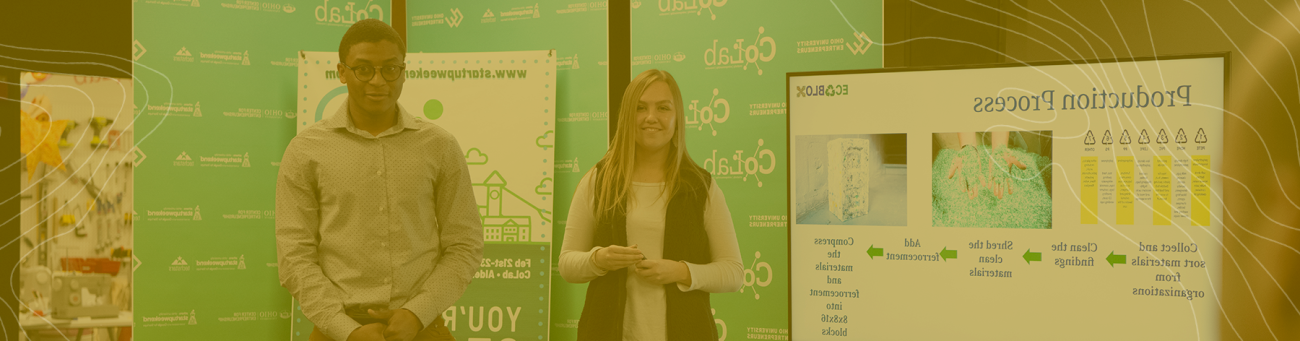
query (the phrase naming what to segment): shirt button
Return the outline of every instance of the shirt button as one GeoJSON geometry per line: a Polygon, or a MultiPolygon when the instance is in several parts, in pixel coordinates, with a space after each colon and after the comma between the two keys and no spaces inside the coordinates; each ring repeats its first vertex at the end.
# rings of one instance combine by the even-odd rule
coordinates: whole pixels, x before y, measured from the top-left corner
{"type": "Polygon", "coordinates": [[[388,277],[384,278],[384,283],[387,284],[391,282],[391,278],[386,278],[388,277]]]}
{"type": "Polygon", "coordinates": [[[378,170],[376,174],[382,176],[383,171],[381,169],[379,172],[378,170]]]}
{"type": "Polygon", "coordinates": [[[383,212],[385,208],[381,206],[379,209],[380,212],[383,212]]]}
{"type": "Polygon", "coordinates": [[[387,247],[387,243],[385,242],[381,242],[381,247],[387,247]]]}

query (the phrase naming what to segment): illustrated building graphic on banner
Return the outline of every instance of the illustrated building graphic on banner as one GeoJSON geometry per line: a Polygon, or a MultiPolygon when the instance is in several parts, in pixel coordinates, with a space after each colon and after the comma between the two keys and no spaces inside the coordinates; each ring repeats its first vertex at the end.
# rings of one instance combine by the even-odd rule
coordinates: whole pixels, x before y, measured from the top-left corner
{"type": "Polygon", "coordinates": [[[484,231],[484,240],[491,242],[526,242],[531,241],[531,230],[534,223],[532,215],[506,214],[506,207],[517,208],[517,205],[505,205],[505,196],[509,194],[511,201],[524,204],[534,209],[543,221],[549,221],[546,211],[537,207],[506,187],[508,183],[498,171],[494,171],[481,183],[475,183],[476,198],[480,198],[479,210],[484,231]]]}

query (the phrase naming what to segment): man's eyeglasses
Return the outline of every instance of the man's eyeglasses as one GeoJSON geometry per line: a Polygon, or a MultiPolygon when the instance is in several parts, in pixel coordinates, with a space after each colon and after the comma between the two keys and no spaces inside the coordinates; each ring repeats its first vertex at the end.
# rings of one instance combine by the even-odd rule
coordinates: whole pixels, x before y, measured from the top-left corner
{"type": "MultiPolygon", "coordinates": [[[[375,75],[376,68],[370,65],[362,65],[357,67],[353,67],[341,62],[340,64],[349,69],[357,76],[359,80],[366,82],[370,81],[375,75]]],[[[390,82],[397,80],[402,74],[404,72],[405,66],[401,65],[388,65],[379,69],[379,73],[382,73],[384,79],[390,82]]]]}

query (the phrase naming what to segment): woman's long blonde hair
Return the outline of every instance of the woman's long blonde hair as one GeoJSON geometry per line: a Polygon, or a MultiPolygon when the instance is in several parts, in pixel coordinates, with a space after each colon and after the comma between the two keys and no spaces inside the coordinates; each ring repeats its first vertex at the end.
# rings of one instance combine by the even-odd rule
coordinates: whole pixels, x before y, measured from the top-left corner
{"type": "Polygon", "coordinates": [[[694,162],[689,155],[685,143],[685,129],[684,106],[679,86],[671,74],[662,70],[652,69],[640,73],[628,86],[624,94],[618,113],[618,121],[612,144],[596,168],[589,170],[594,173],[594,216],[602,221],[625,209],[631,197],[632,175],[636,158],[636,136],[639,124],[636,109],[641,97],[649,86],[656,82],[664,82],[669,88],[672,95],[673,105],[676,112],[672,138],[669,144],[669,158],[665,164],[664,174],[665,180],[664,193],[668,195],[666,202],[681,188],[683,168],[691,175],[698,176],[700,180],[706,177],[705,171],[694,162]]]}

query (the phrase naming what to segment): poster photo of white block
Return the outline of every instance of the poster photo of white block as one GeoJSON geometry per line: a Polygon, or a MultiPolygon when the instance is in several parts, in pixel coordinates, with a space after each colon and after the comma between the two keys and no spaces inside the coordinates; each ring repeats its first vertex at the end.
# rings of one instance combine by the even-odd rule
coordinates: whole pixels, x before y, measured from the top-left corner
{"type": "Polygon", "coordinates": [[[872,158],[870,154],[870,140],[855,138],[841,138],[832,140],[827,143],[827,186],[829,211],[837,218],[842,221],[866,215],[868,206],[870,173],[868,164],[872,158]]]}
{"type": "Polygon", "coordinates": [[[795,148],[793,190],[796,194],[796,221],[801,224],[884,226],[906,226],[906,199],[907,139],[905,134],[854,134],[850,135],[814,135],[796,136],[793,142],[795,148]]]}

